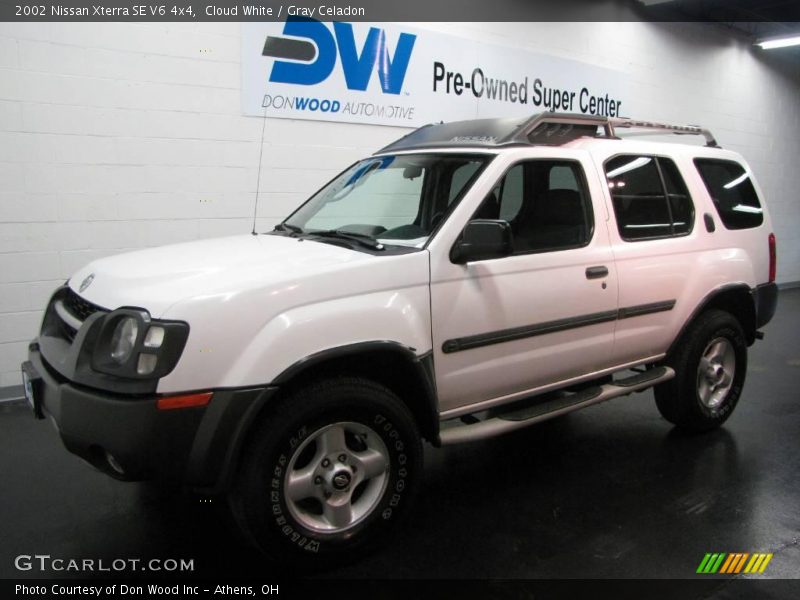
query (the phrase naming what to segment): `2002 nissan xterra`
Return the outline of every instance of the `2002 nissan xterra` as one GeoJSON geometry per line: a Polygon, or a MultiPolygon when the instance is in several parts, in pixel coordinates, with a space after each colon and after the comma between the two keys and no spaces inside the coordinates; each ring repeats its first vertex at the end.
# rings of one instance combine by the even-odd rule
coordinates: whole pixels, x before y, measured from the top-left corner
{"type": "Polygon", "coordinates": [[[720,149],[708,130],[600,117],[546,113],[527,118],[467,121],[423,127],[346,169],[269,233],[199,241],[113,256],[87,265],[53,294],[23,370],[27,394],[37,416],[50,415],[68,449],[119,479],[163,478],[228,496],[239,525],[261,549],[275,557],[321,559],[359,552],[386,533],[407,510],[422,476],[422,437],[435,447],[494,436],[619,396],[653,387],[658,409],[668,422],[689,430],[707,430],[723,424],[739,401],[745,379],[748,349],[774,314],[777,298],[775,241],[767,211],[750,169],[738,154],[720,149]],[[633,126],[656,132],[705,135],[706,146],[619,140],[617,130],[633,126]]]}

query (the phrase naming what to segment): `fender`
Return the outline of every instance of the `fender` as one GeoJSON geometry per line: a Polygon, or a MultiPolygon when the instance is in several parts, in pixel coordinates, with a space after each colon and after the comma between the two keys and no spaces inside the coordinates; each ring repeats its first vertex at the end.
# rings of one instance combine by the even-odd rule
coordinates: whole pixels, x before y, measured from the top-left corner
{"type": "Polygon", "coordinates": [[[398,391],[414,416],[423,436],[437,446],[439,441],[439,416],[432,350],[417,356],[414,348],[389,340],[381,340],[349,344],[321,351],[299,360],[285,370],[273,380],[272,385],[280,388],[305,375],[322,372],[328,369],[358,372],[361,365],[373,363],[371,367],[365,372],[368,378],[374,379],[398,391]],[[374,362],[379,362],[382,367],[375,368],[374,362]]]}
{"type": "Polygon", "coordinates": [[[756,308],[753,296],[753,289],[745,283],[736,283],[734,284],[727,284],[714,289],[705,296],[685,321],[667,350],[667,357],[671,354],[682,339],[684,334],[688,328],[700,314],[721,300],[725,303],[733,300],[723,300],[723,296],[735,294],[737,298],[747,298],[749,303],[741,307],[752,312],[743,318],[740,314],[734,313],[739,319],[744,331],[749,346],[755,340],[756,318],[756,308]]]}
{"type": "Polygon", "coordinates": [[[230,487],[246,440],[256,422],[262,417],[281,390],[301,377],[322,372],[327,368],[335,370],[343,363],[353,368],[362,360],[374,360],[381,357],[392,358],[384,364],[390,366],[396,380],[395,385],[386,380],[386,369],[369,372],[371,378],[395,388],[399,385],[403,388],[400,393],[418,425],[423,436],[436,447],[440,447],[438,405],[432,351],[417,356],[413,348],[389,340],[381,340],[350,344],[322,351],[297,361],[278,375],[271,384],[263,388],[220,392],[227,402],[217,403],[219,414],[207,419],[211,426],[201,427],[193,446],[187,473],[189,481],[199,482],[212,476],[214,483],[208,486],[195,484],[195,489],[207,493],[223,493],[230,487]],[[217,475],[208,469],[210,455],[216,455],[217,475]],[[224,432],[216,425],[224,421],[229,422],[229,428],[224,432]]]}
{"type": "Polygon", "coordinates": [[[390,340],[412,349],[414,354],[422,354],[431,349],[431,327],[429,309],[429,294],[427,285],[415,285],[409,288],[384,290],[291,307],[276,314],[255,332],[250,329],[250,340],[226,361],[226,373],[220,378],[223,387],[273,383],[288,369],[298,362],[302,363],[325,351],[339,352],[339,348],[366,342],[390,340]]]}

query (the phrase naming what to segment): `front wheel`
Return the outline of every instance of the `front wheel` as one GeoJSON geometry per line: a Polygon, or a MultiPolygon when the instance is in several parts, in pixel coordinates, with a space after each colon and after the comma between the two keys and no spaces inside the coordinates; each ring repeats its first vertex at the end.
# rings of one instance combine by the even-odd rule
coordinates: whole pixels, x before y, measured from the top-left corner
{"type": "Polygon", "coordinates": [[[420,438],[412,416],[398,397],[388,389],[376,383],[358,378],[335,378],[317,382],[287,394],[255,430],[243,454],[243,460],[230,499],[234,515],[241,528],[253,542],[267,554],[284,562],[327,562],[353,558],[385,537],[408,508],[422,471],[422,451],[420,438]]]}
{"type": "Polygon", "coordinates": [[[738,402],[744,384],[747,365],[747,345],[741,325],[731,313],[714,309],[703,313],[690,327],[675,350],[667,359],[667,364],[674,368],[676,375],[674,379],[657,386],[654,391],[658,408],[664,418],[681,428],[693,431],[706,431],[717,427],[727,420],[738,402]]]}

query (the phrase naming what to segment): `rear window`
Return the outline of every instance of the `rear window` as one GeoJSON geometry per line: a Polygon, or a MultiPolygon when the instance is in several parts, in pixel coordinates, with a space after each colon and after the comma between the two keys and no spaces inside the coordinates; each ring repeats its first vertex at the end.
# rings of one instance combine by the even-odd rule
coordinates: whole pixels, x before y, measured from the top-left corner
{"type": "Polygon", "coordinates": [[[761,205],[751,179],[750,173],[738,163],[731,161],[712,159],[695,159],[695,164],[714,204],[721,220],[726,228],[734,230],[758,227],[763,223],[763,213],[761,205]]]}

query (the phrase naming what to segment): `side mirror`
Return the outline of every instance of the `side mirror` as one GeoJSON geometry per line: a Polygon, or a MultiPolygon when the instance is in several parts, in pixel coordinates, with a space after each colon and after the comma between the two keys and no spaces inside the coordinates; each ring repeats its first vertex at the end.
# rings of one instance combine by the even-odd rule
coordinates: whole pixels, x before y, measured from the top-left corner
{"type": "Polygon", "coordinates": [[[468,262],[506,257],[512,253],[513,245],[513,237],[510,226],[506,220],[474,219],[468,223],[459,239],[453,247],[450,253],[450,260],[456,264],[464,264],[468,262]]]}

